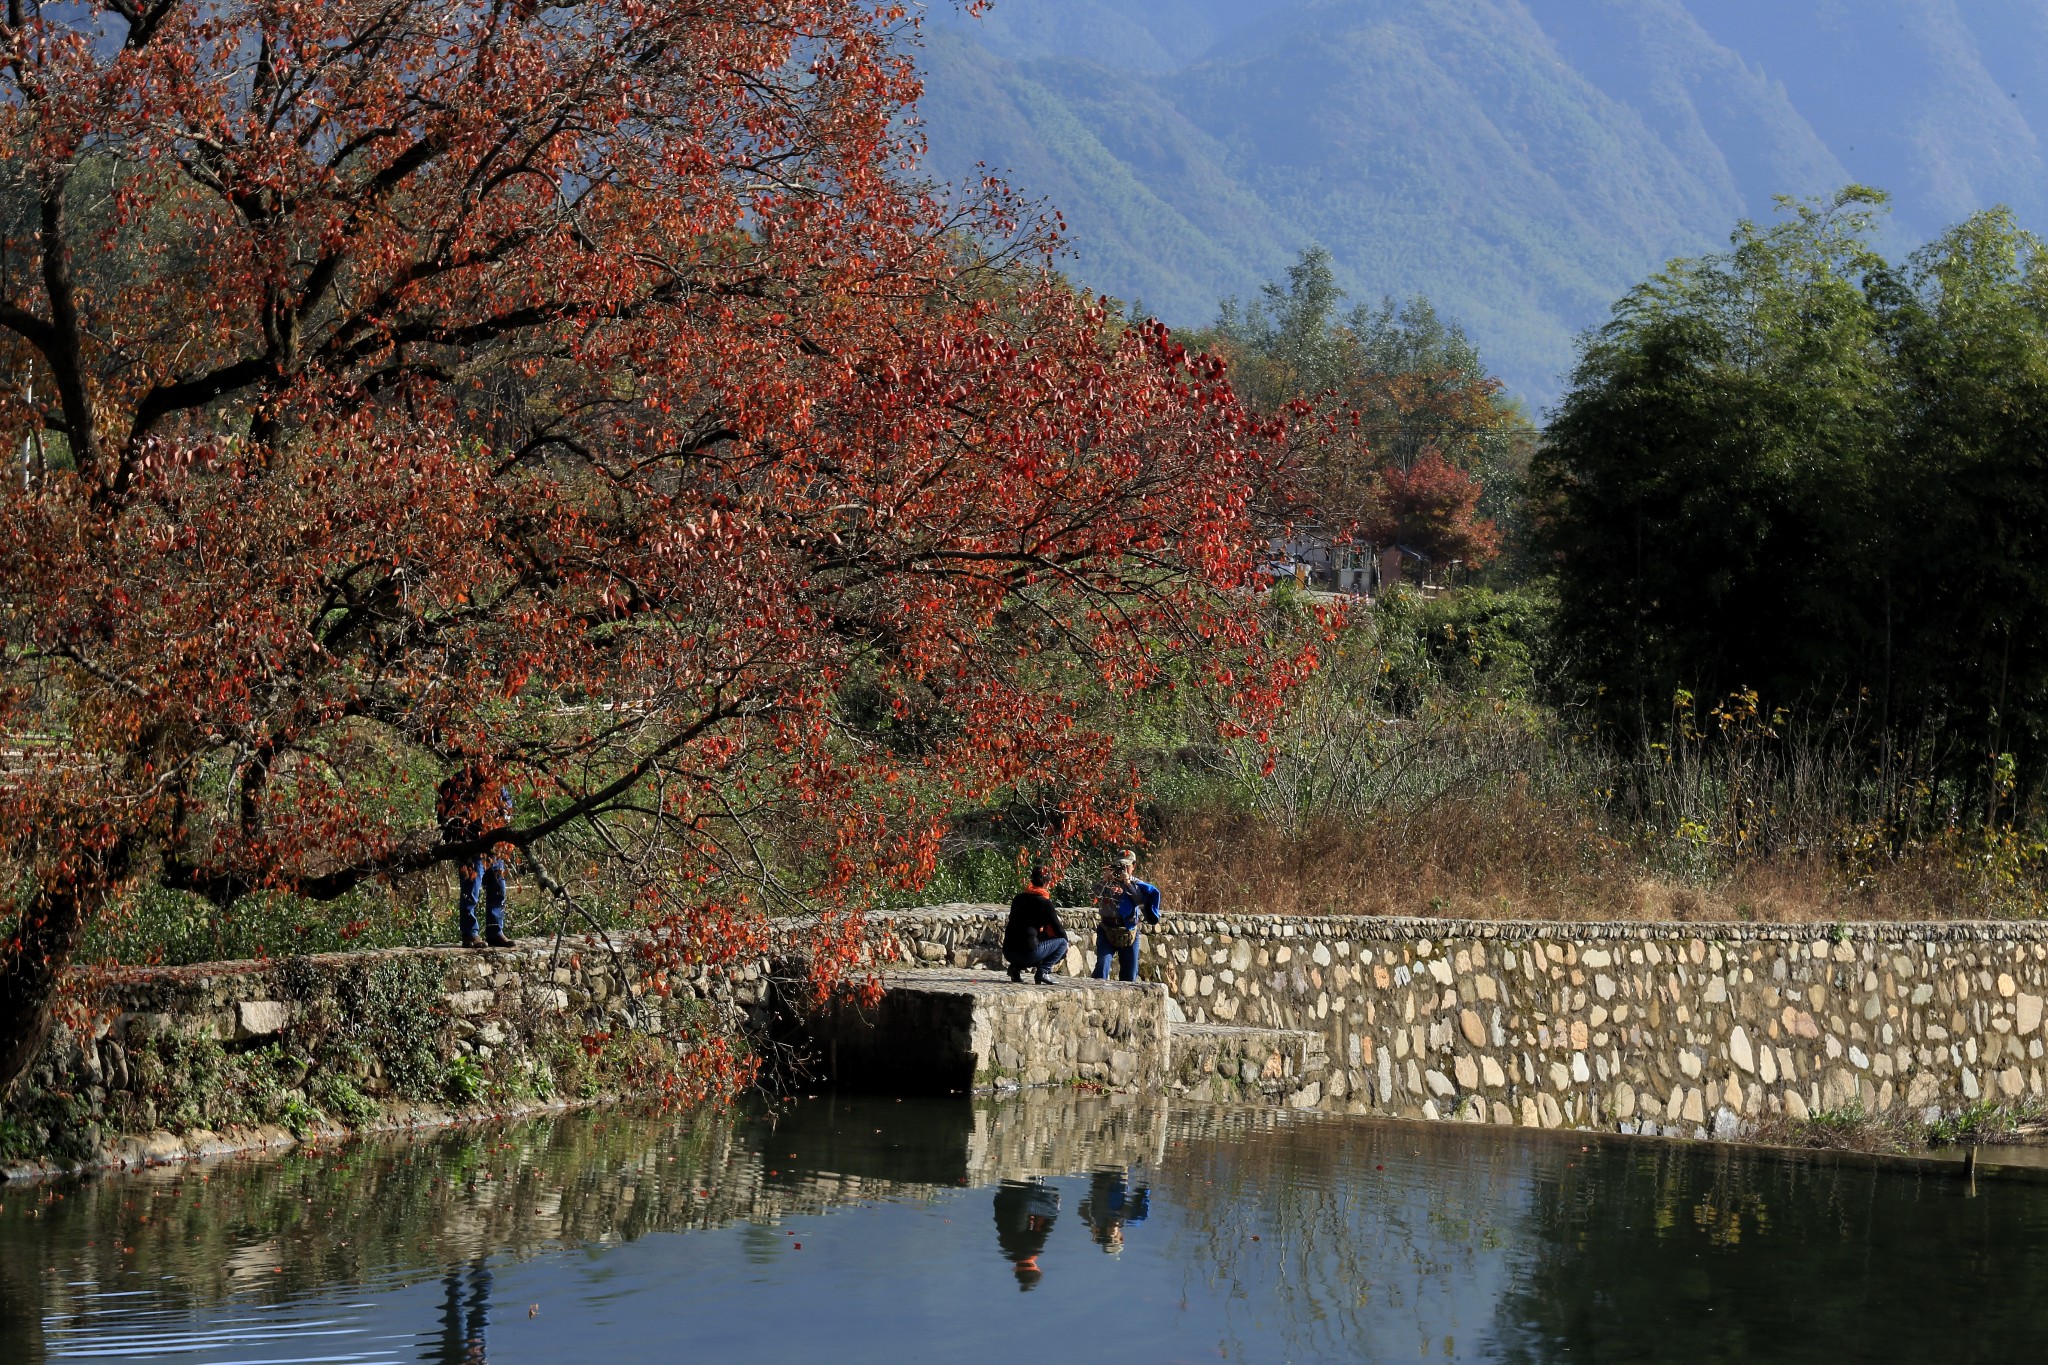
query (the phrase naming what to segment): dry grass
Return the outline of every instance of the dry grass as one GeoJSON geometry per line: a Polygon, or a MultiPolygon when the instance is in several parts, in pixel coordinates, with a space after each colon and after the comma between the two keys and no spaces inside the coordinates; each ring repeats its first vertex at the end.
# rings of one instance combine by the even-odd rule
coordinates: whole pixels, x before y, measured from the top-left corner
{"type": "Polygon", "coordinates": [[[1759,1144],[1817,1151],[1857,1152],[1880,1155],[1898,1155],[1917,1151],[1936,1144],[1926,1126],[1899,1116],[1866,1116],[1858,1106],[1838,1111],[1828,1111],[1803,1119],[1775,1115],[1759,1121],[1749,1134],[1749,1140],[1759,1144]]]}
{"type": "Polygon", "coordinates": [[[1778,856],[1680,874],[1653,867],[1652,850],[1612,836],[1584,812],[1543,803],[1511,790],[1474,799],[1446,797],[1419,811],[1309,820],[1298,838],[1256,815],[1211,811],[1174,815],[1158,833],[1146,862],[1156,881],[1172,888],[1176,906],[1198,913],[1413,915],[1570,921],[1834,923],[1843,921],[1984,918],[1999,913],[1947,859],[1930,852],[1854,875],[1829,856],[1778,856]]]}

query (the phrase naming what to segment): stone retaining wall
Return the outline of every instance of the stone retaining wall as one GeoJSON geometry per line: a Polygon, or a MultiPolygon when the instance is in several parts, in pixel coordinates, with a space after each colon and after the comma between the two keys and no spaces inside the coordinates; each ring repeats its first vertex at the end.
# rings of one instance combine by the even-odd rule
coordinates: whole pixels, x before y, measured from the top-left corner
{"type": "MultiPolygon", "coordinates": [[[[1353,1113],[1701,1136],[1736,1136],[1762,1119],[1848,1112],[1927,1121],[1981,1102],[2042,1101],[2048,1078],[2043,1002],[2048,1000],[2048,925],[1989,923],[1798,926],[1522,923],[1405,919],[1175,917],[1145,935],[1143,976],[1164,982],[1189,1021],[1319,1031],[1329,1050],[1321,1104],[1353,1113]]],[[[945,907],[895,916],[894,942],[908,960],[946,964],[988,961],[998,949],[1002,911],[995,907],[945,907]]]]}
{"type": "MultiPolygon", "coordinates": [[[[1092,1065],[1106,1083],[1160,1076],[1184,1091],[1385,1115],[1702,1136],[1739,1134],[1760,1121],[1845,1111],[1925,1121],[1979,1104],[2048,1102],[2048,926],[2004,924],[1785,926],[1500,923],[1398,919],[1176,917],[1144,938],[1144,973],[1170,993],[1169,1012],[1196,1026],[1174,1061],[1146,1047],[1120,1072],[1110,1045],[1092,1065]],[[1239,1036],[1244,1028],[1314,1032],[1322,1046],[1276,1036],[1239,1036]]],[[[582,1062],[598,1044],[673,1050],[691,1027],[770,1006],[770,962],[751,963],[717,980],[676,981],[658,1003],[595,942],[500,951],[406,950],[129,972],[104,985],[89,1023],[56,1032],[25,1087],[0,1114],[0,1140],[66,1161],[129,1160],[203,1150],[225,1123],[305,1130],[360,1105],[349,1126],[586,1098],[594,1082],[582,1062]],[[402,1075],[405,1030],[412,1029],[413,1075],[402,1075]],[[412,992],[376,994],[388,977],[412,992]]],[[[920,966],[990,965],[999,959],[999,908],[945,907],[896,915],[876,935],[886,953],[920,966]]],[[[1053,1033],[1081,1048],[1094,1024],[1057,1027],[1027,1009],[1015,1038],[988,1038],[986,1069],[1028,1083],[1042,1070],[1053,1033]]],[[[991,977],[987,991],[1033,996],[991,977]]]]}
{"type": "Polygon", "coordinates": [[[1327,1045],[1323,1034],[1310,1030],[1287,1030],[1212,1024],[1176,1023],[1171,1028],[1170,1074],[1175,1092],[1190,1098],[1218,1102],[1262,1102],[1283,1104],[1293,1108],[1314,1108],[1320,1103],[1328,1069],[1327,1045]]]}
{"type": "Polygon", "coordinates": [[[99,984],[77,1019],[56,1028],[24,1083],[0,1113],[12,1163],[131,1164],[290,1142],[295,1135],[443,1121],[466,1112],[506,1112],[595,1098],[625,1074],[650,1070],[696,1035],[766,1001],[770,987],[767,962],[745,964],[725,978],[672,982],[666,998],[646,991],[630,954],[618,957],[596,940],[575,939],[503,950],[411,949],[125,971],[99,984]]]}

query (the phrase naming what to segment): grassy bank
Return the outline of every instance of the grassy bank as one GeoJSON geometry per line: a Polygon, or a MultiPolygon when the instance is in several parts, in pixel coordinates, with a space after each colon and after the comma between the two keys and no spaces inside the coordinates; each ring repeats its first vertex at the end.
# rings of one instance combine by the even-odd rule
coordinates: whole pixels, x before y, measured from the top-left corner
{"type": "Polygon", "coordinates": [[[1586,722],[1549,642],[1547,607],[1538,597],[1475,590],[1429,601],[1404,596],[1357,617],[1330,643],[1324,668],[1294,701],[1265,754],[1249,743],[1188,753],[1148,814],[1155,845],[1151,866],[1189,908],[1287,913],[1421,914],[1545,919],[1814,922],[1872,919],[2033,918],[2041,914],[2048,864],[2038,817],[1997,800],[1985,798],[1915,760],[1937,747],[1934,738],[1885,744],[1855,707],[1790,712],[1750,693],[1712,700],[1679,694],[1649,736],[1627,744],[1586,722]]]}
{"type": "MultiPolygon", "coordinates": [[[[1204,913],[1422,915],[1560,920],[1782,922],[2039,917],[2048,887],[2048,848],[2038,816],[1999,799],[1995,768],[1981,790],[1929,775],[1939,735],[1884,746],[1855,707],[1792,713],[1750,693],[1712,700],[1679,694],[1647,738],[1626,744],[1586,720],[1550,642],[1547,604],[1537,595],[1474,589],[1428,600],[1404,594],[1356,612],[1323,646],[1323,665],[1266,737],[1219,742],[1202,702],[1166,694],[1114,717],[1120,764],[1143,776],[1146,874],[1168,889],[1170,906],[1204,913]]],[[[1029,829],[996,816],[960,834],[929,899],[1005,899],[1029,829]]],[[[1283,591],[1275,596],[1273,629],[1299,636],[1317,631],[1308,604],[1283,591]]],[[[1085,901],[1092,854],[1062,890],[1085,901]]]]}
{"type": "Polygon", "coordinates": [[[1782,1117],[1764,1121],[1749,1136],[1758,1143],[1814,1150],[1853,1151],[1880,1154],[1902,1154],[1933,1148],[2037,1144],[2048,1139],[2048,1109],[2036,1100],[2009,1104],[1983,1101],[1929,1124],[1902,1117],[1884,1117],[1867,1114],[1858,1106],[1821,1112],[1802,1119],[1782,1117]]]}

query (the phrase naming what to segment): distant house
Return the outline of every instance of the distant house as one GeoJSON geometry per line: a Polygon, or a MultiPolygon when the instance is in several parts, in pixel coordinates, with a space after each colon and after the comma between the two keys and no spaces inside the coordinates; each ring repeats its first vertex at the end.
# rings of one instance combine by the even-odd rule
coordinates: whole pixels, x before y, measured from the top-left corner
{"type": "Polygon", "coordinates": [[[1297,529],[1291,539],[1273,542],[1271,571],[1277,577],[1293,577],[1305,587],[1321,591],[1371,597],[1379,585],[1379,559],[1373,546],[1356,539],[1331,537],[1310,527],[1297,529]]]}
{"type": "Polygon", "coordinates": [[[1404,545],[1375,546],[1358,539],[1327,536],[1312,527],[1296,529],[1291,539],[1273,541],[1268,571],[1276,578],[1291,578],[1312,590],[1371,598],[1402,583],[1411,584],[1428,596],[1450,585],[1462,562],[1458,561],[1436,562],[1428,556],[1404,545]]]}

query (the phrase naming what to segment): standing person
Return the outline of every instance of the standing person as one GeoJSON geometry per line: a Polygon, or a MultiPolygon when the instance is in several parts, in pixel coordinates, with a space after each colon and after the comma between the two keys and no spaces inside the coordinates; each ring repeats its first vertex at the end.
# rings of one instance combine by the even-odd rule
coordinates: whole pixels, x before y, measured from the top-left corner
{"type": "Polygon", "coordinates": [[[1033,970],[1035,984],[1050,984],[1050,968],[1064,962],[1069,950],[1069,936],[1059,920],[1049,892],[1053,880],[1049,869],[1040,865],[1030,868],[1028,887],[1012,900],[1004,935],[1003,950],[1011,981],[1020,982],[1025,968],[1033,970]]]}
{"type": "Polygon", "coordinates": [[[1118,966],[1120,981],[1136,982],[1140,923],[1155,924],[1161,923],[1161,896],[1158,887],[1134,877],[1136,852],[1126,849],[1119,854],[1118,861],[1104,868],[1104,880],[1097,893],[1098,920],[1094,979],[1108,980],[1112,953],[1118,966]]]}
{"type": "Polygon", "coordinates": [[[505,933],[505,915],[507,894],[506,869],[503,859],[493,854],[483,854],[461,869],[460,928],[463,947],[514,947],[517,943],[505,933]],[[483,935],[479,937],[478,913],[480,902],[484,911],[483,935]]]}
{"type": "MultiPolygon", "coordinates": [[[[458,916],[462,947],[469,948],[516,946],[504,931],[507,888],[505,862],[496,852],[484,852],[468,860],[457,868],[460,882],[458,916]],[[478,908],[484,909],[484,926],[480,935],[478,908]]],[[[476,794],[487,778],[475,764],[465,766],[441,783],[437,796],[437,816],[445,842],[466,842],[486,835],[476,811],[476,794]]],[[[502,785],[497,792],[502,825],[511,826],[514,808],[510,790],[502,785]]]]}

